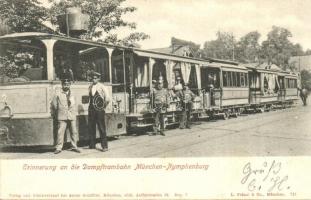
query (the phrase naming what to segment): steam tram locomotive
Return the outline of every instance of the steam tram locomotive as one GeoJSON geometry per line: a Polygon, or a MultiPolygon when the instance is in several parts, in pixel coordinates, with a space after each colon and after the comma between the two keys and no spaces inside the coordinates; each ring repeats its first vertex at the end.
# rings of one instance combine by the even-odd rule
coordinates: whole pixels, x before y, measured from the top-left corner
{"type": "MultiPolygon", "coordinates": [[[[129,129],[142,128],[153,125],[153,110],[152,93],[153,83],[162,77],[164,82],[164,87],[171,91],[178,76],[183,83],[187,83],[196,96],[193,101],[192,114],[195,119],[207,117],[220,116],[226,119],[231,116],[237,116],[246,110],[264,111],[278,105],[284,106],[292,104],[298,98],[297,81],[299,76],[276,69],[270,69],[266,67],[251,65],[241,65],[235,62],[212,59],[206,60],[126,47],[118,46],[43,33],[16,33],[0,37],[0,51],[2,70],[10,70],[10,76],[0,73],[0,143],[4,145],[53,145],[56,133],[56,127],[51,102],[53,95],[61,88],[60,79],[63,68],[70,68],[73,73],[74,84],[72,84],[72,92],[77,101],[77,126],[80,140],[88,140],[87,128],[89,72],[93,70],[101,73],[101,81],[107,88],[112,97],[112,101],[106,108],[106,127],[108,136],[115,136],[127,133],[129,129]]],[[[181,109],[180,100],[172,97],[167,108],[166,126],[179,123],[181,109]]]]}

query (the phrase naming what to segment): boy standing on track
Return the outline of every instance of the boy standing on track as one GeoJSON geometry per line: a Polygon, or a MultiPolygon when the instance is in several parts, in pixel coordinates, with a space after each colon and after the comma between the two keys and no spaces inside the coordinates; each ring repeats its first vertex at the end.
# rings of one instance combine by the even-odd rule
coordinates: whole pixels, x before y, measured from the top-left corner
{"type": "Polygon", "coordinates": [[[56,115],[58,124],[57,141],[56,145],[56,149],[54,153],[57,154],[61,152],[63,147],[64,140],[64,136],[67,128],[69,128],[70,132],[70,137],[69,137],[72,148],[72,151],[79,153],[81,153],[80,149],[78,149],[77,144],[77,139],[78,135],[76,127],[76,118],[75,101],[74,97],[71,93],[70,87],[71,83],[72,82],[68,79],[63,79],[62,82],[62,89],[61,91],[56,93],[53,99],[53,105],[55,112],[56,110],[56,115]]]}

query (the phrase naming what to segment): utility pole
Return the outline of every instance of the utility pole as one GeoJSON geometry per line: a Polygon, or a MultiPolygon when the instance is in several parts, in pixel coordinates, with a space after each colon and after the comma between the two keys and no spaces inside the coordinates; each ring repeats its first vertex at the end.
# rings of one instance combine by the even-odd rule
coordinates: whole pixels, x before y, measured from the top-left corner
{"type": "Polygon", "coordinates": [[[232,59],[234,62],[235,58],[235,51],[234,53],[235,50],[234,45],[234,41],[233,32],[231,32],[232,46],[232,59]]]}
{"type": "Polygon", "coordinates": [[[301,70],[300,65],[300,54],[298,58],[299,58],[299,67],[298,65],[299,69],[299,74],[301,70]]]}

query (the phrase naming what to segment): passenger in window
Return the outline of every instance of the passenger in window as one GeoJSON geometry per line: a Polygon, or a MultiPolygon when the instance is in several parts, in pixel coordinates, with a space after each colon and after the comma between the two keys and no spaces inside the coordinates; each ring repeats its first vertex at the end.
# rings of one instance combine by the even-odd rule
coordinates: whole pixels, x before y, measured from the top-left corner
{"type": "Polygon", "coordinates": [[[86,80],[91,81],[92,81],[92,75],[95,71],[96,66],[94,62],[90,63],[86,72],[86,80]]]}
{"type": "Polygon", "coordinates": [[[69,61],[61,60],[60,64],[61,68],[61,72],[60,77],[62,79],[65,77],[67,77],[71,80],[69,81],[74,81],[74,75],[72,70],[68,62],[69,61]]]}
{"type": "Polygon", "coordinates": [[[57,154],[61,152],[63,147],[64,140],[64,136],[66,132],[66,130],[68,127],[70,131],[70,135],[69,139],[72,147],[72,151],[79,153],[81,152],[79,148],[78,150],[77,144],[77,140],[78,134],[76,127],[76,116],[77,114],[75,109],[76,107],[75,103],[75,99],[71,92],[70,88],[71,82],[69,79],[63,79],[62,82],[62,89],[61,91],[56,93],[54,97],[52,102],[58,124],[58,128],[56,145],[56,149],[54,153],[57,154]]]}
{"type": "Polygon", "coordinates": [[[92,83],[89,88],[89,95],[90,101],[88,111],[88,117],[90,141],[89,148],[91,149],[95,149],[96,145],[96,124],[98,128],[100,133],[101,147],[103,147],[99,150],[103,152],[108,151],[108,146],[106,130],[105,119],[105,112],[107,105],[111,102],[111,98],[107,89],[103,84],[99,83],[100,77],[102,75],[96,72],[92,72],[92,83]]]}

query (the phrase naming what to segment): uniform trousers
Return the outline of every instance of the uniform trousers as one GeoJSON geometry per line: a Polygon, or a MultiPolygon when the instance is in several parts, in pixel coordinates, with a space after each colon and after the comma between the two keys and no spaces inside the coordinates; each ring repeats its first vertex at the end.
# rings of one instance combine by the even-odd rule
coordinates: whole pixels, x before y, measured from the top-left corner
{"type": "Polygon", "coordinates": [[[154,128],[154,132],[163,132],[165,127],[164,126],[165,113],[162,110],[164,106],[161,104],[155,106],[155,119],[154,128]]]}
{"type": "Polygon", "coordinates": [[[191,114],[191,110],[192,106],[191,103],[185,103],[183,106],[182,114],[180,122],[180,126],[178,127],[183,128],[190,128],[190,122],[191,114]]]}
{"type": "Polygon", "coordinates": [[[96,142],[96,125],[97,125],[99,130],[101,143],[101,146],[104,150],[104,148],[108,148],[108,144],[107,139],[105,121],[105,111],[96,111],[95,109],[89,108],[88,121],[89,125],[90,143],[89,147],[91,148],[95,148],[96,142]]]}
{"type": "Polygon", "coordinates": [[[69,137],[72,148],[77,149],[77,139],[78,135],[76,127],[76,120],[58,120],[58,126],[57,139],[56,150],[62,150],[64,141],[64,136],[67,128],[69,128],[70,133],[70,137],[69,137]]]}

